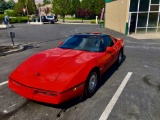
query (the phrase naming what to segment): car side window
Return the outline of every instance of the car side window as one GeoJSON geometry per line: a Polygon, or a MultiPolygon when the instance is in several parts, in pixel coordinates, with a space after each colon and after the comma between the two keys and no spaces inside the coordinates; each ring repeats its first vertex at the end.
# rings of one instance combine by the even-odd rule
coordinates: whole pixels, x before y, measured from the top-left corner
{"type": "Polygon", "coordinates": [[[108,46],[110,46],[110,47],[114,45],[112,38],[109,36],[108,37],[108,46]]]}
{"type": "Polygon", "coordinates": [[[104,40],[105,39],[101,38],[100,39],[99,52],[104,52],[105,51],[105,47],[104,40]]]}
{"type": "Polygon", "coordinates": [[[109,36],[104,36],[104,44],[106,49],[107,46],[111,46],[110,47],[114,45],[114,44],[111,37],[109,36]]]}

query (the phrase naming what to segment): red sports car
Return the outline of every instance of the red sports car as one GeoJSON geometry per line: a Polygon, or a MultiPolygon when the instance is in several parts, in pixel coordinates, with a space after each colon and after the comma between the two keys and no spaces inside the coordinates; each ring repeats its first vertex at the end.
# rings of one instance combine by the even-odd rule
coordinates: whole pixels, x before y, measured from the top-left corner
{"type": "Polygon", "coordinates": [[[69,38],[64,42],[59,44],[59,46],[53,49],[51,49],[35,54],[25,61],[17,68],[13,71],[9,77],[9,81],[8,83],[9,87],[18,94],[28,99],[48,103],[55,104],[59,104],[75,97],[83,96],[88,97],[92,96],[95,92],[98,84],[100,80],[101,76],[112,64],[116,62],[120,64],[122,62],[124,41],[120,38],[115,38],[110,35],[98,33],[89,33],[91,34],[85,33],[87,34],[76,34],[69,38]]]}

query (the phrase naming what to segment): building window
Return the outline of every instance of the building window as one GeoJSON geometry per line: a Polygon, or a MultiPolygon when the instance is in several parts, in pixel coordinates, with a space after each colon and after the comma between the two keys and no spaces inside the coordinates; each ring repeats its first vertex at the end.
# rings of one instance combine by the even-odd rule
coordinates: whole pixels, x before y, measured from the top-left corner
{"type": "Polygon", "coordinates": [[[151,0],[151,4],[159,4],[160,1],[158,0],[151,0]]]}
{"type": "Polygon", "coordinates": [[[158,28],[148,28],[147,31],[147,33],[155,33],[157,29],[158,28]]]}
{"type": "Polygon", "coordinates": [[[140,11],[148,11],[149,7],[149,1],[151,0],[140,0],[139,12],[140,11]]]}
{"type": "Polygon", "coordinates": [[[130,0],[129,18],[129,24],[128,24],[130,34],[132,32],[139,33],[143,33],[156,32],[160,32],[160,0],[130,0]]]}
{"type": "Polygon", "coordinates": [[[159,5],[151,5],[150,7],[150,11],[157,11],[158,13],[159,9],[159,5]]]}
{"type": "Polygon", "coordinates": [[[130,3],[131,7],[130,5],[130,12],[137,12],[138,6],[138,0],[131,0],[130,3]]]}
{"type": "Polygon", "coordinates": [[[147,23],[147,21],[148,13],[139,13],[138,16],[138,22],[137,27],[146,27],[147,23]]]}
{"type": "Polygon", "coordinates": [[[146,33],[146,28],[137,28],[137,33],[146,33]]]}
{"type": "Polygon", "coordinates": [[[149,18],[148,27],[157,27],[158,13],[149,13],[149,18]]]}

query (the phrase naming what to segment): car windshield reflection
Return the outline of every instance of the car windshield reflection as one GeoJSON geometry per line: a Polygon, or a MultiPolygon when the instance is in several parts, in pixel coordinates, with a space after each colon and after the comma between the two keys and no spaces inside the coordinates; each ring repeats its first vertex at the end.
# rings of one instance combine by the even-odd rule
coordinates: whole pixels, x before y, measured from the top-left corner
{"type": "Polygon", "coordinates": [[[67,40],[60,46],[59,47],[59,48],[68,49],[80,50],[85,51],[97,52],[101,52],[104,51],[104,46],[103,41],[100,36],[92,35],[75,35],[71,37],[67,40]]]}

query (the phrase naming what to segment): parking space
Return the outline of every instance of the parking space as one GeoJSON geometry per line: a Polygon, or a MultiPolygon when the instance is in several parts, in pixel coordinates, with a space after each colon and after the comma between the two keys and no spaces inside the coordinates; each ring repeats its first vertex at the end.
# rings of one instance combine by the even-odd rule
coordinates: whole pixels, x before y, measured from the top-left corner
{"type": "MultiPolygon", "coordinates": [[[[160,117],[159,112],[160,108],[158,103],[160,102],[160,81],[159,83],[160,77],[159,73],[160,69],[160,41],[148,41],[143,42],[143,40],[139,41],[135,39],[123,35],[107,29],[106,31],[112,33],[113,36],[120,37],[124,37],[125,41],[125,57],[123,62],[121,66],[117,67],[113,66],[103,74],[102,78],[103,80],[100,85],[98,90],[92,97],[82,101],[77,99],[60,106],[49,105],[28,100],[18,95],[10,90],[7,86],[7,79],[9,74],[23,61],[30,56],[40,51],[56,47],[60,41],[64,41],[66,37],[72,34],[85,31],[86,32],[90,32],[94,30],[103,31],[97,26],[87,26],[75,25],[73,28],[73,25],[56,25],[56,29],[61,32],[55,32],[54,34],[55,29],[47,25],[44,27],[35,27],[35,29],[40,31],[34,33],[37,35],[33,35],[34,40],[31,40],[32,36],[31,32],[32,26],[27,26],[29,31],[25,31],[24,34],[30,37],[23,39],[23,33],[20,34],[16,41],[19,43],[21,42],[27,43],[27,41],[33,45],[38,47],[30,47],[22,52],[12,54],[5,56],[0,57],[0,77],[0,118],[3,120],[12,120],[23,119],[27,120],[34,119],[45,120],[43,119],[52,120],[104,120],[108,117],[108,120],[133,120],[137,119],[144,120],[151,120],[149,119],[159,120],[160,117]],[[44,33],[45,29],[49,28],[50,30],[45,34],[44,33]],[[106,112],[103,116],[103,114],[106,108],[106,112]],[[122,83],[126,80],[126,84],[122,83]],[[121,88],[121,82],[123,86],[121,88]],[[131,75],[129,77],[128,73],[131,75]],[[38,38],[39,32],[40,34],[38,38]]],[[[22,26],[17,26],[19,27],[13,29],[17,32],[23,28],[22,26]]]]}
{"type": "MultiPolygon", "coordinates": [[[[123,92],[115,106],[112,111],[108,119],[109,120],[117,119],[122,120],[134,120],[136,119],[145,120],[143,119],[148,120],[153,119],[158,120],[160,117],[158,113],[159,109],[158,103],[160,102],[159,97],[160,97],[159,93],[159,89],[158,87],[147,84],[148,78],[149,77],[145,76],[139,75],[135,73],[132,76],[129,83],[126,86],[123,92]]],[[[156,78],[153,78],[149,80],[151,81],[155,79],[156,78]]]]}

